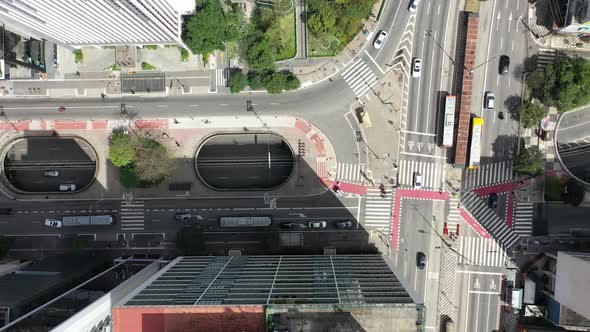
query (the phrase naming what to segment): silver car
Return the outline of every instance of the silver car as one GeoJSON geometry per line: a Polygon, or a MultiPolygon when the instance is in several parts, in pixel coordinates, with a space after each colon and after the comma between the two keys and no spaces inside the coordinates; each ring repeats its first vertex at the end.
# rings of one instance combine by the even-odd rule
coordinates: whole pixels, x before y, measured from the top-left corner
{"type": "Polygon", "coordinates": [[[44,176],[51,177],[58,177],[60,173],[58,172],[60,171],[54,170],[47,170],[49,171],[44,171],[43,174],[44,176]]]}
{"type": "Polygon", "coordinates": [[[325,229],[327,227],[327,223],[324,221],[318,221],[314,222],[309,222],[308,225],[309,228],[325,229]]]}

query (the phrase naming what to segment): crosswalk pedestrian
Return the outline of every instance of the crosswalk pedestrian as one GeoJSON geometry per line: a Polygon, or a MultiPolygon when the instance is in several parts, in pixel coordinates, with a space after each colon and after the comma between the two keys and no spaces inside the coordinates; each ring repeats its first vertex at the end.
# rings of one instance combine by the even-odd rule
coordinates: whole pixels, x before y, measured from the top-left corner
{"type": "Polygon", "coordinates": [[[540,68],[546,67],[547,65],[555,63],[555,62],[557,58],[557,50],[553,49],[540,48],[537,54],[537,67],[540,68]]]}
{"type": "Polygon", "coordinates": [[[460,206],[460,199],[455,197],[451,197],[449,200],[449,212],[446,219],[448,231],[451,233],[456,233],[457,229],[457,225],[459,224],[461,220],[460,211],[458,207],[460,206]]]}
{"type": "Polygon", "coordinates": [[[472,170],[469,169],[465,170],[463,183],[464,189],[469,189],[511,181],[513,177],[513,160],[502,160],[504,161],[495,162],[481,165],[478,169],[472,170]]]}
{"type": "Polygon", "coordinates": [[[459,264],[494,267],[503,267],[508,259],[504,248],[497,243],[494,239],[484,238],[476,236],[469,237],[459,237],[458,253],[459,253],[458,262],[459,264]]]}
{"type": "Polygon", "coordinates": [[[487,200],[478,196],[472,191],[465,194],[462,198],[462,205],[493,238],[505,248],[510,249],[518,243],[520,239],[519,235],[514,232],[507,224],[507,223],[498,216],[493,209],[489,208],[487,200]]]}
{"type": "Polygon", "coordinates": [[[137,200],[127,201],[129,200],[123,200],[121,203],[120,216],[121,220],[120,222],[122,231],[139,231],[144,230],[144,202],[137,200]]]}
{"type": "Polygon", "coordinates": [[[515,209],[514,218],[513,229],[515,233],[522,237],[528,237],[532,236],[533,203],[523,202],[517,202],[515,209]]]}
{"type": "Polygon", "coordinates": [[[389,234],[391,231],[393,194],[391,190],[383,194],[379,188],[369,188],[366,195],[365,200],[364,215],[363,222],[364,220],[363,226],[367,229],[378,229],[389,234]]]}
{"type": "Polygon", "coordinates": [[[422,176],[423,188],[438,189],[441,187],[441,182],[443,178],[443,166],[432,162],[428,162],[409,160],[401,160],[399,164],[399,182],[401,185],[414,186],[414,173],[419,172],[422,176]]]}
{"type": "Polygon", "coordinates": [[[360,97],[364,95],[370,88],[371,84],[372,84],[378,79],[374,73],[371,69],[362,59],[359,59],[343,71],[341,75],[349,86],[353,91],[355,96],[360,97]]]}
{"type": "Polygon", "coordinates": [[[336,173],[336,180],[343,181],[355,184],[362,184],[366,176],[366,166],[361,164],[343,163],[338,163],[336,173]]]}

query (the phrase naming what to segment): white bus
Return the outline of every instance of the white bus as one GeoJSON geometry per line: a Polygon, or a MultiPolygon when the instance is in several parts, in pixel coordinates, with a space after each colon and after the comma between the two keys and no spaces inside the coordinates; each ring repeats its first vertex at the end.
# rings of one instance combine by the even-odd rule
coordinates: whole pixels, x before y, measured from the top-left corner
{"type": "Polygon", "coordinates": [[[236,217],[220,217],[220,227],[266,227],[271,225],[272,221],[271,217],[259,216],[240,216],[236,217]]]}
{"type": "Polygon", "coordinates": [[[442,145],[445,147],[452,147],[454,142],[454,137],[455,115],[456,96],[452,95],[447,95],[445,102],[445,108],[443,130],[443,136],[442,145]]]}
{"type": "Polygon", "coordinates": [[[472,121],[471,144],[470,151],[468,169],[478,169],[480,165],[481,143],[481,138],[484,122],[483,118],[475,117],[472,121]]]}

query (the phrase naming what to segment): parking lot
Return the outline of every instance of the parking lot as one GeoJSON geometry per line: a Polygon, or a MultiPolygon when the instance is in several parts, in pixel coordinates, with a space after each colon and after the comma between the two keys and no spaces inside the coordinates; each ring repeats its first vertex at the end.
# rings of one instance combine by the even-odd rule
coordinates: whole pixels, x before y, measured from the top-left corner
{"type": "Polygon", "coordinates": [[[82,189],[91,183],[94,178],[96,170],[96,159],[94,151],[85,141],[72,137],[31,137],[18,140],[5,151],[4,166],[4,177],[18,191],[34,193],[47,192],[74,192],[82,189]]]}

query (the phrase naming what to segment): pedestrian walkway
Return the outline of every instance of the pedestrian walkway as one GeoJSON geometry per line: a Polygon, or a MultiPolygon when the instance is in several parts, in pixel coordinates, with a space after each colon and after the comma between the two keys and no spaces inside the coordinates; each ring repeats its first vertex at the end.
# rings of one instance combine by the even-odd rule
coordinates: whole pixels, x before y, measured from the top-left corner
{"type": "MultiPolygon", "coordinates": [[[[449,243],[449,247],[444,247],[441,259],[440,278],[440,290],[438,294],[438,319],[445,316],[450,318],[456,322],[455,287],[457,263],[457,241],[453,241],[449,243]]],[[[436,326],[440,326],[439,322],[437,322],[436,326]]]]}
{"type": "Polygon", "coordinates": [[[496,267],[503,267],[507,259],[505,250],[493,239],[488,239],[474,236],[472,237],[459,237],[458,253],[459,253],[458,263],[460,264],[481,266],[496,267]]]}
{"type": "Polygon", "coordinates": [[[441,185],[440,179],[443,179],[443,166],[432,162],[428,162],[409,160],[401,160],[399,164],[400,171],[399,172],[399,183],[402,185],[414,186],[414,173],[419,172],[422,176],[423,188],[439,189],[441,185]]]}
{"type": "Polygon", "coordinates": [[[480,169],[472,170],[468,169],[464,170],[463,183],[463,190],[469,190],[475,188],[492,185],[513,180],[513,160],[506,160],[482,165],[478,168],[480,169]]]}
{"type": "Polygon", "coordinates": [[[122,231],[139,231],[144,230],[144,202],[139,200],[135,200],[131,201],[124,200],[121,202],[120,217],[120,223],[122,231]]]}
{"type": "Polygon", "coordinates": [[[360,97],[364,95],[370,88],[370,84],[374,83],[377,79],[377,77],[372,70],[363,60],[359,58],[358,60],[341,73],[341,75],[349,86],[353,91],[355,96],[360,97]]]}
{"type": "Polygon", "coordinates": [[[538,53],[537,54],[537,68],[543,68],[550,64],[554,64],[556,60],[558,55],[557,50],[554,49],[540,48],[538,53]]]}
{"type": "Polygon", "coordinates": [[[522,237],[528,237],[532,236],[533,208],[533,203],[523,202],[517,202],[516,205],[514,217],[513,229],[515,233],[522,237]]]}
{"type": "Polygon", "coordinates": [[[456,233],[457,231],[457,226],[460,222],[461,221],[461,217],[459,208],[460,204],[460,199],[455,197],[451,197],[449,200],[449,212],[446,219],[447,224],[447,228],[450,234],[451,233],[456,233]]]}
{"type": "Polygon", "coordinates": [[[379,188],[369,188],[366,195],[364,211],[363,226],[367,229],[379,229],[388,234],[390,233],[392,220],[392,212],[393,192],[388,190],[384,195],[379,188]]]}
{"type": "Polygon", "coordinates": [[[358,184],[362,184],[364,179],[363,174],[366,174],[366,165],[359,164],[345,163],[338,163],[336,173],[336,179],[340,181],[345,181],[351,183],[358,184]]]}

